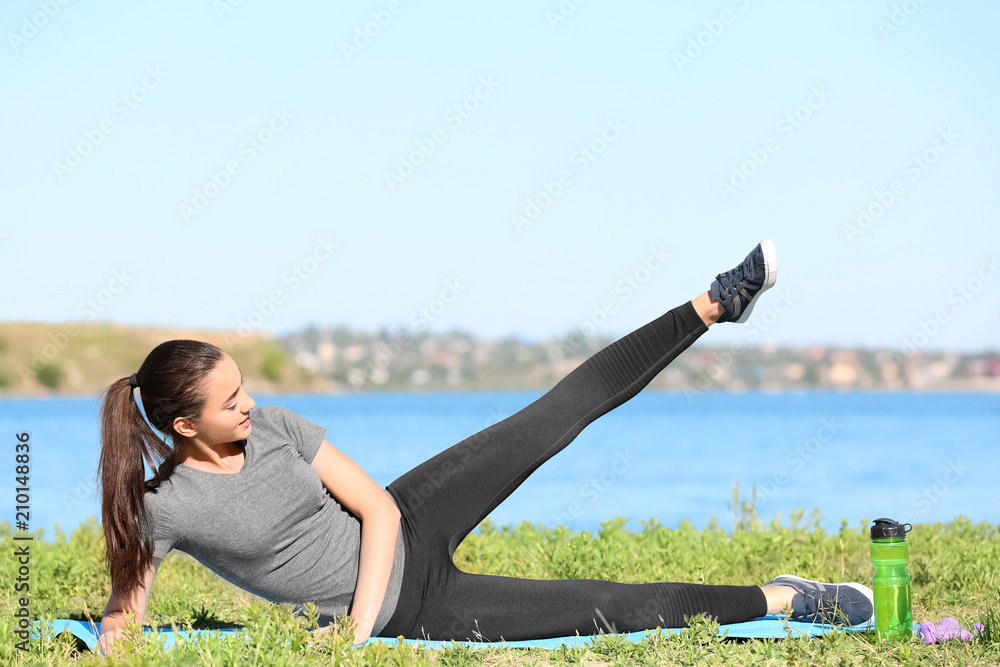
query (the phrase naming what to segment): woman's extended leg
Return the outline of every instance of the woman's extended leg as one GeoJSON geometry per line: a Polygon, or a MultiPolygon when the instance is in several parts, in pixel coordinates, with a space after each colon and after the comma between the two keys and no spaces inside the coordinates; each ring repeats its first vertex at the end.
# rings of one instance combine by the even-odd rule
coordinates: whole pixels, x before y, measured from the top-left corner
{"type": "MultiPolygon", "coordinates": [[[[404,580],[395,614],[381,634],[419,636],[422,630],[439,638],[455,629],[455,611],[469,618],[486,620],[496,614],[489,628],[479,626],[482,633],[512,639],[520,634],[515,623],[527,606],[540,610],[551,602],[554,623],[565,631],[594,632],[594,594],[618,606],[602,603],[612,616],[608,623],[631,625],[626,616],[647,627],[676,622],[685,614],[717,610],[710,597],[722,595],[721,608],[732,607],[742,620],[750,610],[763,615],[764,597],[759,587],[710,587],[687,584],[618,584],[590,581],[538,582],[460,573],[450,559],[462,539],[539,466],[570,443],[590,422],[638,394],[660,371],[705,332],[719,308],[719,292],[713,289],[713,300],[703,295],[674,309],[596,353],[530,406],[452,447],[403,475],[387,487],[401,509],[406,550],[404,580]],[[590,615],[582,628],[572,614],[590,615]],[[547,600],[543,605],[537,596],[548,589],[547,600]],[[735,588],[745,588],[734,603],[735,588]]],[[[741,285],[753,293],[736,299],[751,301],[774,281],[761,280],[741,285]]],[[[757,274],[769,275],[760,245],[743,266],[752,266],[755,252],[759,257],[757,274]]],[[[735,320],[741,309],[730,302],[724,316],[735,320]]],[[[753,304],[743,301],[744,313],[753,304]]]]}
{"type": "Polygon", "coordinates": [[[608,346],[584,362],[544,395],[513,415],[487,428],[429,459],[390,484],[388,488],[400,506],[419,530],[419,539],[443,545],[449,557],[464,537],[544,462],[563,449],[592,421],[636,395],[656,374],[708,329],[689,301],[608,346]]]}
{"type": "MultiPolygon", "coordinates": [[[[659,627],[684,627],[686,616],[704,612],[721,624],[740,622],[792,608],[792,619],[814,622],[855,625],[869,621],[873,612],[871,590],[858,584],[822,584],[783,574],[762,587],[668,583],[627,584],[600,580],[535,580],[464,573],[451,564],[437,572],[444,579],[430,590],[414,626],[406,636],[436,640],[509,641],[549,637],[637,631],[659,627]]],[[[383,632],[381,636],[396,636],[393,632],[383,632]]]]}
{"type": "Polygon", "coordinates": [[[658,582],[633,584],[591,579],[537,580],[465,573],[452,564],[439,569],[438,576],[444,576],[444,583],[429,590],[422,609],[409,633],[409,637],[438,640],[507,641],[566,636],[639,631],[660,627],[685,627],[685,616],[705,613],[722,624],[745,621],[767,614],[765,593],[757,586],[737,586],[658,582]]]}

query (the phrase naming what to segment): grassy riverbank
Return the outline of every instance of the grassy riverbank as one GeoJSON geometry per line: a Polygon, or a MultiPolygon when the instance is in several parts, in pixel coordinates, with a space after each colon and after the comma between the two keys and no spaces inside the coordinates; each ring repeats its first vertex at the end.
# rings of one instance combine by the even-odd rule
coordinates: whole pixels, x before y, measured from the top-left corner
{"type": "MultiPolygon", "coordinates": [[[[556,651],[501,649],[485,651],[456,648],[443,651],[377,647],[353,650],[347,641],[330,634],[310,647],[304,621],[284,607],[268,604],[224,582],[194,560],[174,551],[162,564],[151,595],[147,619],[151,623],[216,627],[243,623],[253,628],[248,642],[209,639],[196,645],[164,652],[143,638],[125,644],[118,657],[100,658],[78,648],[70,635],[31,642],[28,654],[14,649],[12,614],[18,603],[14,588],[17,567],[10,524],[0,523],[3,555],[0,559],[0,664],[159,665],[190,664],[266,665],[331,665],[726,664],[918,664],[922,665],[1000,664],[1000,537],[997,526],[958,519],[946,524],[919,524],[910,534],[915,622],[954,616],[967,628],[977,621],[987,623],[986,636],[973,643],[923,644],[917,637],[906,643],[880,645],[867,635],[832,635],[813,639],[732,641],[718,639],[702,624],[676,635],[663,633],[633,645],[610,636],[596,639],[590,648],[556,651]]],[[[459,566],[469,571],[537,578],[604,578],[628,582],[657,580],[758,585],[781,573],[794,573],[814,579],[870,582],[865,521],[830,534],[819,527],[819,516],[803,522],[801,511],[787,524],[740,521],[735,532],[715,525],[701,531],[686,523],[673,530],[650,521],[640,532],[627,533],[621,520],[607,522],[597,534],[532,526],[500,527],[484,522],[482,533],[471,534],[455,555],[459,566]]],[[[34,618],[100,618],[109,592],[100,528],[93,520],[51,543],[37,539],[31,543],[31,613],[34,618]]]]}

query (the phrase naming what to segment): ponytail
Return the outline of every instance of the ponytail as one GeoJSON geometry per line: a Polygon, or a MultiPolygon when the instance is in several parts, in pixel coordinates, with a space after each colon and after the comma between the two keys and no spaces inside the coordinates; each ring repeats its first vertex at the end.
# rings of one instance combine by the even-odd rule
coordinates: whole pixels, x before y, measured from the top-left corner
{"type": "Polygon", "coordinates": [[[127,600],[142,583],[153,557],[152,530],[146,513],[145,494],[158,486],[170,476],[178,462],[175,450],[157,434],[143,416],[133,392],[132,382],[137,382],[146,413],[155,427],[167,436],[174,437],[173,422],[177,416],[197,421],[205,401],[206,377],[223,357],[224,352],[215,346],[197,341],[177,340],[161,344],[150,353],[136,375],[116,380],[103,392],[100,416],[101,452],[98,467],[98,477],[101,488],[103,527],[106,545],[106,561],[111,575],[112,591],[127,600]],[[154,473],[150,479],[146,479],[145,465],[154,473]]]}
{"type": "Polygon", "coordinates": [[[149,428],[138,407],[127,377],[114,382],[106,391],[101,411],[101,453],[99,463],[99,476],[102,492],[103,529],[106,543],[106,559],[112,578],[112,589],[126,599],[142,583],[144,574],[152,561],[152,537],[145,511],[145,495],[146,487],[144,461],[154,470],[158,470],[154,457],[164,460],[172,458],[173,451],[149,428]]]}

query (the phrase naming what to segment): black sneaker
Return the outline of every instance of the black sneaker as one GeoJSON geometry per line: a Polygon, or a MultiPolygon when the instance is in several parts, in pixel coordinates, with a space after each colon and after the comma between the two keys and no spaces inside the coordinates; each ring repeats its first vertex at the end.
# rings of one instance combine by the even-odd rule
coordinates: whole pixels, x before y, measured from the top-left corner
{"type": "Polygon", "coordinates": [[[724,273],[718,274],[710,287],[710,296],[712,300],[721,302],[725,310],[718,322],[732,322],[741,323],[747,320],[758,297],[776,283],[777,269],[776,253],[773,242],[769,239],[764,239],[752,250],[743,263],[724,273]]]}
{"type": "Polygon", "coordinates": [[[793,595],[791,620],[838,625],[857,625],[869,622],[872,618],[874,613],[873,591],[862,584],[854,583],[826,584],[787,574],[776,577],[764,586],[789,586],[797,592],[793,595]]]}

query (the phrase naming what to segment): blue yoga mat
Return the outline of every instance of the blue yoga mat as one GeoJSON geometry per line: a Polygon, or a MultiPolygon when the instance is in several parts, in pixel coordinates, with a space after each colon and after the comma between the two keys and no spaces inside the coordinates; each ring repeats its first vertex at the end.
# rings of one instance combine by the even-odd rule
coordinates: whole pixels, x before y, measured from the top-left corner
{"type": "MultiPolygon", "coordinates": [[[[819,636],[831,632],[861,632],[875,629],[871,622],[855,626],[839,626],[791,621],[786,622],[778,616],[766,616],[750,621],[736,624],[720,625],[718,634],[733,638],[783,638],[790,637],[819,636]]],[[[595,636],[569,636],[553,638],[504,642],[461,642],[402,639],[373,638],[358,646],[379,642],[390,645],[407,644],[436,649],[450,647],[456,644],[470,647],[489,648],[535,648],[554,649],[561,646],[582,647],[589,645],[595,636]]],[[[238,628],[182,630],[175,631],[168,628],[145,628],[146,635],[156,633],[163,638],[166,649],[173,647],[178,639],[190,639],[214,634],[240,636],[244,633],[238,628]]],[[[53,631],[57,635],[67,630],[94,650],[100,630],[90,623],[74,620],[58,619],[53,622],[53,631]]],[[[627,641],[640,642],[647,636],[647,631],[618,634],[627,641]]],[[[664,629],[664,632],[681,632],[683,629],[664,629]]],[[[37,635],[40,622],[36,621],[35,626],[37,635]]]]}

